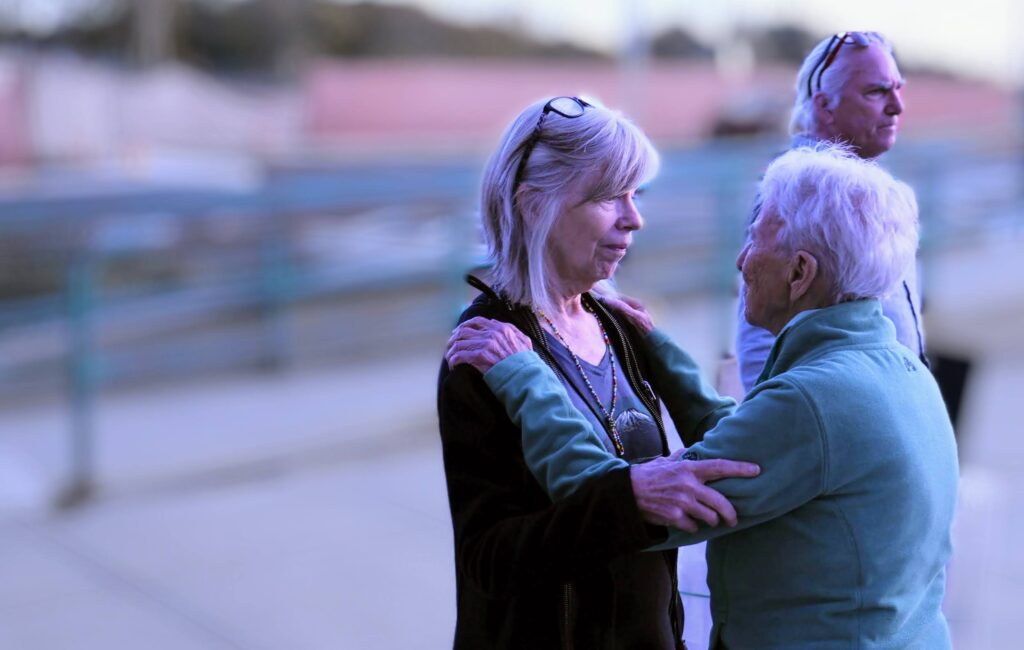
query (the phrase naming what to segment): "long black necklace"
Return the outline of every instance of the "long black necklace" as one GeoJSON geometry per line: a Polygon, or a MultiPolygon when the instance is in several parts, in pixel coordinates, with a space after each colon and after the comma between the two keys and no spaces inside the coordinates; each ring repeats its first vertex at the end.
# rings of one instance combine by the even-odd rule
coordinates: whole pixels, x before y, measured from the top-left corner
{"type": "Polygon", "coordinates": [[[608,432],[617,453],[621,457],[625,457],[625,449],[615,423],[615,412],[617,400],[617,376],[615,366],[615,359],[609,338],[599,318],[589,306],[583,306],[596,319],[606,347],[612,374],[612,386],[610,406],[606,409],[591,383],[578,357],[573,351],[554,323],[541,309],[537,308],[536,312],[549,326],[556,337],[569,353],[591,395],[601,411],[606,421],[608,432]]]}

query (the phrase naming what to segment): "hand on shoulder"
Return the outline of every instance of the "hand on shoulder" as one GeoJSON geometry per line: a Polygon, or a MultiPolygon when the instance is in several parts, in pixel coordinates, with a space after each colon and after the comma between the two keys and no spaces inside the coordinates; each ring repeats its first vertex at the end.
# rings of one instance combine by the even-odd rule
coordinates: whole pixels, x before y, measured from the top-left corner
{"type": "Polygon", "coordinates": [[[653,320],[641,301],[622,294],[615,296],[602,296],[601,301],[617,315],[627,320],[644,335],[649,334],[654,328],[653,320]]]}
{"type": "Polygon", "coordinates": [[[482,317],[474,317],[457,326],[448,341],[445,356],[450,369],[460,364],[468,364],[484,374],[500,361],[518,352],[533,350],[532,341],[516,327],[508,323],[482,317]]]}

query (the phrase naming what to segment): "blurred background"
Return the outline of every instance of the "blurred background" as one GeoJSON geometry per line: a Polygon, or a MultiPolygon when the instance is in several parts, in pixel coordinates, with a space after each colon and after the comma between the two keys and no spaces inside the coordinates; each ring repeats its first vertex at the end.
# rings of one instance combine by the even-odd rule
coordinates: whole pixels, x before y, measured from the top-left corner
{"type": "MultiPolygon", "coordinates": [[[[480,170],[507,123],[530,101],[559,94],[586,94],[626,113],[648,133],[663,155],[663,171],[643,199],[646,226],[619,272],[619,288],[648,302],[658,323],[691,350],[713,380],[719,359],[732,348],[735,258],[760,171],[784,146],[797,66],[813,43],[834,31],[871,28],[890,36],[907,82],[901,139],[882,163],[917,190],[923,225],[921,257],[929,350],[951,385],[963,474],[946,609],[957,648],[988,649],[1015,645],[1024,566],[1018,545],[1024,531],[1024,425],[1014,408],[1024,395],[1024,68],[1023,9],[1008,0],[829,3],[722,0],[716,3],[504,0],[0,0],[0,647],[15,649],[99,648],[264,649],[449,648],[455,619],[451,535],[434,406],[436,372],[452,322],[472,294],[461,278],[480,258],[476,203],[480,170]]],[[[706,648],[701,552],[688,551],[682,570],[691,648],[706,648]]]]}

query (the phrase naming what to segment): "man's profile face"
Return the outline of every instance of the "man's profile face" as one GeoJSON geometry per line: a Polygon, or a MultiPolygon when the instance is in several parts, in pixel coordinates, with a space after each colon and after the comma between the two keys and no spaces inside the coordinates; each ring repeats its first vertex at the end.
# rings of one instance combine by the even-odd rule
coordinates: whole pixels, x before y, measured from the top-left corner
{"type": "Polygon", "coordinates": [[[843,52],[841,56],[848,57],[850,75],[843,87],[836,105],[827,111],[824,129],[828,136],[851,144],[859,156],[867,159],[876,157],[886,152],[895,144],[900,118],[904,108],[901,95],[904,82],[892,56],[876,43],[864,48],[851,48],[843,52]]]}

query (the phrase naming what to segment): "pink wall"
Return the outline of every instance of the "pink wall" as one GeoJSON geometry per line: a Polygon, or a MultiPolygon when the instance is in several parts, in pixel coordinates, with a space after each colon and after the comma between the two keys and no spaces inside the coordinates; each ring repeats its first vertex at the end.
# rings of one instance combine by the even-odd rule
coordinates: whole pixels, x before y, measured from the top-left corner
{"type": "Polygon", "coordinates": [[[27,72],[19,64],[0,64],[0,165],[6,166],[24,164],[30,159],[30,128],[28,111],[27,72]]]}
{"type": "MultiPolygon", "coordinates": [[[[129,72],[69,57],[0,58],[0,166],[20,165],[39,160],[85,160],[169,149],[229,152],[239,156],[294,155],[308,151],[371,152],[383,145],[399,149],[411,145],[421,150],[473,147],[487,150],[513,116],[531,101],[559,94],[589,94],[626,113],[650,134],[658,146],[706,137],[722,111],[772,111],[781,125],[786,124],[794,71],[785,67],[764,68],[747,77],[721,78],[709,64],[655,63],[635,73],[613,64],[587,63],[482,62],[443,60],[407,61],[315,61],[297,83],[252,85],[227,81],[177,65],[145,73],[129,72]]],[[[1017,132],[1020,126],[1012,93],[996,86],[911,75],[905,94],[908,111],[903,122],[906,132],[932,135],[1017,132]]]]}
{"type": "MultiPolygon", "coordinates": [[[[691,139],[705,136],[721,110],[727,105],[760,101],[774,103],[787,124],[795,70],[782,67],[761,68],[750,78],[722,79],[710,65],[687,63],[654,63],[634,76],[611,64],[544,64],[513,62],[466,62],[436,60],[415,62],[383,62],[320,61],[312,66],[305,80],[306,127],[311,134],[326,138],[369,137],[451,137],[492,140],[517,112],[534,99],[560,94],[588,93],[629,114],[656,139],[691,139]]],[[[903,126],[910,131],[958,130],[1012,124],[1015,116],[1012,93],[986,84],[913,76],[904,92],[908,109],[903,126]]]]}

